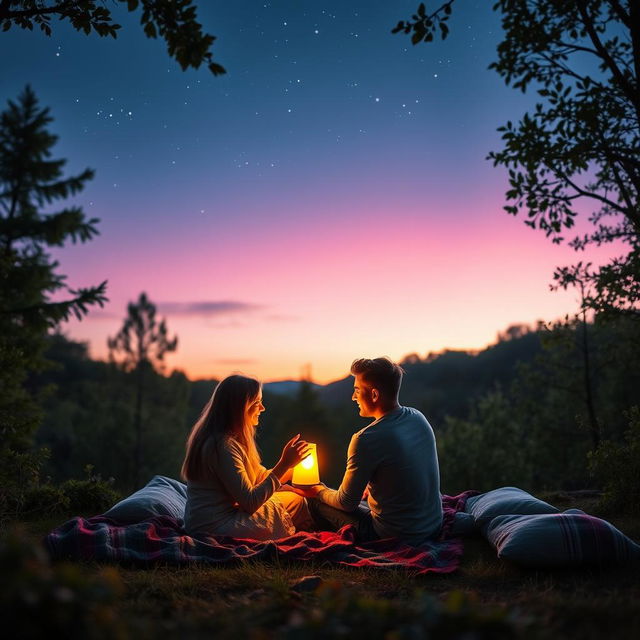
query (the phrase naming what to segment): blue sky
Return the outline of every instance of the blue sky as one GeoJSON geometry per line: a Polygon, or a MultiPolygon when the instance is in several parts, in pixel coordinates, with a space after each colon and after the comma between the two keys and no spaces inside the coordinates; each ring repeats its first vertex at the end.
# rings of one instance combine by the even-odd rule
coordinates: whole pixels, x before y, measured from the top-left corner
{"type": "Polygon", "coordinates": [[[422,353],[447,347],[480,348],[510,323],[552,319],[575,309],[574,295],[548,292],[553,267],[575,259],[567,247],[557,247],[502,211],[507,179],[484,158],[501,144],[496,127],[530,109],[536,98],[509,89],[489,67],[500,39],[499,20],[487,2],[456,2],[449,40],[413,47],[408,37],[389,33],[398,20],[411,17],[417,2],[205,2],[196,2],[204,29],[217,36],[213,56],[229,73],[216,79],[206,69],[183,71],[166,55],[164,42],[146,39],[134,16],[117,7],[114,13],[123,26],[117,40],[86,36],[55,22],[52,38],[15,29],[0,35],[0,54],[11,62],[0,77],[0,98],[13,99],[28,82],[55,118],[52,128],[60,137],[55,156],[68,158],[69,173],[92,167],[97,176],[77,199],[89,215],[101,218],[99,239],[54,253],[72,286],[86,286],[108,279],[110,303],[105,309],[64,327],[73,338],[89,341],[94,357],[106,356],[105,338],[116,333],[127,303],[145,289],[182,340],[172,363],[194,377],[230,374],[235,364],[265,379],[293,377],[309,362],[321,382],[340,376],[354,357],[422,353]]]}

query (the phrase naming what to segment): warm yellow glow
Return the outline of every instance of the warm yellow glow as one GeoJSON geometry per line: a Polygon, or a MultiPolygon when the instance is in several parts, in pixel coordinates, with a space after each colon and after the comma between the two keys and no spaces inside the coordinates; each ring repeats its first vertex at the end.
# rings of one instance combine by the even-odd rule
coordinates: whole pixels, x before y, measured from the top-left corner
{"type": "Polygon", "coordinates": [[[309,443],[310,451],[309,455],[302,460],[293,470],[292,483],[296,485],[311,485],[319,483],[319,474],[316,451],[316,443],[309,443]]]}

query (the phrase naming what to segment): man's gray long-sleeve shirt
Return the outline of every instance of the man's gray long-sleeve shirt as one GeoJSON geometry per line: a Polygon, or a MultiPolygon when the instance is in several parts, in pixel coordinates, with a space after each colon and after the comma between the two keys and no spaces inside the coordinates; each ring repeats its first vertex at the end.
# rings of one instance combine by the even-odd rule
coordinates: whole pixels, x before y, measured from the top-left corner
{"type": "Polygon", "coordinates": [[[442,510],[438,462],[435,438],[432,428],[422,413],[410,407],[399,407],[353,435],[349,445],[345,475],[338,490],[328,489],[321,491],[318,497],[324,503],[345,511],[352,511],[358,508],[367,484],[369,489],[368,503],[371,510],[374,527],[380,537],[398,537],[412,544],[420,544],[438,535],[442,524],[442,510]]]}

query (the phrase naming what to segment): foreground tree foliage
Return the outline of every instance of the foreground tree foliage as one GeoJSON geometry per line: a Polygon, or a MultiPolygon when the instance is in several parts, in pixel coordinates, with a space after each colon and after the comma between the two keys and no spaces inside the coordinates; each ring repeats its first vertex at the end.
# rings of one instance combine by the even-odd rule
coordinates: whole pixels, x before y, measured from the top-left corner
{"type": "MultiPolygon", "coordinates": [[[[493,7],[501,13],[504,38],[497,48],[498,60],[490,65],[509,85],[524,92],[533,87],[541,100],[516,123],[508,122],[501,130],[505,149],[488,154],[495,164],[509,169],[508,212],[514,215],[525,212],[529,226],[543,230],[555,243],[563,241],[563,232],[573,228],[580,206],[594,207],[589,219],[594,229],[571,238],[570,245],[578,251],[608,243],[623,245],[622,253],[602,267],[594,267],[587,261],[555,270],[554,278],[559,286],[566,287],[580,283],[587,288],[583,306],[596,311],[621,312],[640,318],[640,3],[634,0],[499,0],[493,7]]],[[[427,11],[423,3],[411,20],[401,21],[393,31],[411,33],[414,44],[432,40],[437,29],[447,35],[446,23],[454,0],[427,11]]]]}
{"type": "Polygon", "coordinates": [[[102,306],[105,301],[106,281],[94,287],[72,289],[65,283],[65,276],[57,271],[58,264],[47,253],[47,248],[63,246],[66,242],[87,242],[97,234],[97,219],[87,219],[79,206],[65,206],[60,211],[49,212],[55,204],[80,192],[94,174],[89,168],[77,176],[63,177],[65,159],[51,160],[52,150],[58,138],[47,130],[51,120],[48,109],[41,109],[32,90],[28,86],[15,102],[10,101],[6,110],[0,114],[0,460],[0,511],[14,489],[36,475],[41,460],[29,451],[41,414],[36,396],[27,385],[28,373],[44,369],[47,363],[43,356],[47,332],[71,316],[82,318],[94,304],[102,306]]]}
{"type": "MultiPolygon", "coordinates": [[[[215,37],[202,31],[202,25],[197,21],[196,10],[192,0],[115,0],[121,4],[125,4],[129,12],[140,11],[140,22],[147,37],[152,38],[162,37],[166,41],[168,54],[178,62],[183,70],[190,67],[198,68],[205,62],[210,72],[217,76],[226,73],[224,67],[213,61],[212,47],[215,37]]],[[[89,34],[93,32],[102,37],[109,36],[115,38],[121,26],[113,21],[111,13],[104,2],[89,0],[0,0],[0,23],[4,32],[15,26],[30,30],[39,27],[47,36],[52,34],[52,18],[69,22],[76,30],[89,34]]]]}

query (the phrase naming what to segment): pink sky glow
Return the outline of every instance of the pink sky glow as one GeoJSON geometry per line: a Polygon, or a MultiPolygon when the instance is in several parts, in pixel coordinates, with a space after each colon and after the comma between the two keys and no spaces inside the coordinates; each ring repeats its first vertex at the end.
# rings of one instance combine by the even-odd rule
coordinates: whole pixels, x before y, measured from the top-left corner
{"type": "Polygon", "coordinates": [[[330,216],[314,215],[282,226],[248,225],[241,234],[222,233],[204,217],[201,226],[182,235],[162,229],[151,231],[142,247],[129,235],[118,238],[118,229],[105,222],[102,236],[90,245],[66,249],[58,256],[73,286],[109,279],[110,303],[81,322],[69,322],[65,329],[71,337],[89,342],[92,357],[107,358],[106,337],[116,333],[124,317],[126,304],[145,290],[167,319],[170,332],[179,335],[179,350],[167,359],[169,367],[183,370],[190,378],[220,377],[239,370],[267,381],[299,377],[304,366],[311,365],[313,380],[324,383],[343,377],[354,357],[387,355],[397,360],[414,351],[421,355],[446,348],[479,349],[494,341],[497,332],[516,322],[533,323],[538,319],[553,320],[577,309],[575,292],[549,292],[553,267],[583,258],[565,246],[554,245],[539,232],[534,232],[485,200],[470,218],[454,212],[432,216],[404,211],[399,219],[372,205],[357,216],[348,211],[330,216]],[[121,246],[114,256],[112,246],[121,246]]]}

